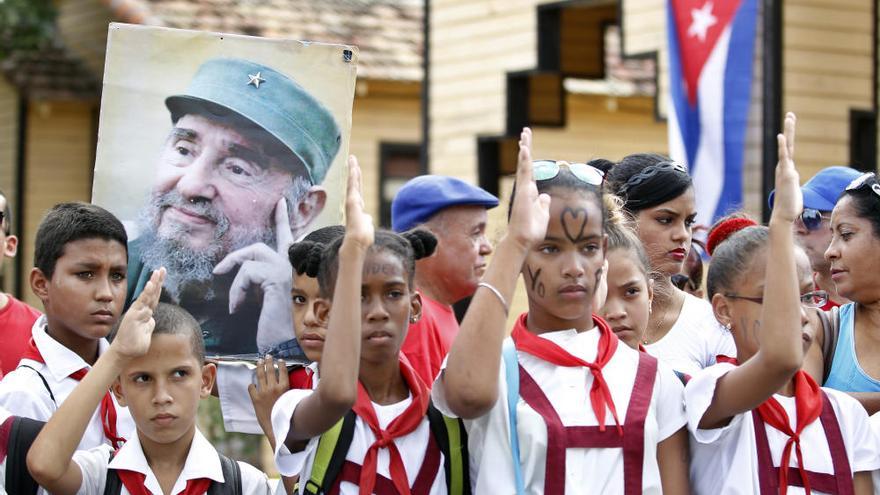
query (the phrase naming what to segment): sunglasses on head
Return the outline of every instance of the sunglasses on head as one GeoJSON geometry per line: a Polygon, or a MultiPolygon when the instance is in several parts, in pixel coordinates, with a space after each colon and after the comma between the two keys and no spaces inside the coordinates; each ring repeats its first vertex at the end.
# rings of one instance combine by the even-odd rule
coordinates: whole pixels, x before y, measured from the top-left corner
{"type": "Polygon", "coordinates": [[[871,179],[876,179],[876,174],[873,172],[868,172],[855,179],[846,187],[846,191],[856,191],[868,187],[872,190],[874,194],[880,197],[880,185],[876,181],[872,184],[867,183],[871,179]]]}
{"type": "Polygon", "coordinates": [[[808,231],[815,231],[820,229],[824,217],[821,211],[811,208],[804,208],[799,218],[808,231]]]}
{"type": "Polygon", "coordinates": [[[536,181],[540,181],[549,180],[557,176],[562,166],[566,166],[574,176],[581,181],[594,186],[599,186],[603,183],[604,177],[604,173],[598,169],[585,163],[576,163],[558,162],[554,160],[537,160],[533,162],[533,176],[536,181]]]}

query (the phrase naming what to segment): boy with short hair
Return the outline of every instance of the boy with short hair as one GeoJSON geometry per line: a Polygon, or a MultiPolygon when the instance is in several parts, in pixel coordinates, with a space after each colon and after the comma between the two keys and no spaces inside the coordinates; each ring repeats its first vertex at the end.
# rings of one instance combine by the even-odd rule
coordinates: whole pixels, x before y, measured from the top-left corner
{"type": "MultiPolygon", "coordinates": [[[[34,267],[30,275],[31,290],[41,299],[46,314],[35,321],[32,330],[32,337],[18,368],[7,375],[0,384],[0,405],[14,415],[44,421],[48,420],[73,390],[79,381],[109,345],[105,338],[120,318],[126,294],[127,237],[122,223],[109,212],[97,206],[84,203],[62,203],[53,207],[43,219],[36,234],[34,267]]],[[[81,450],[95,447],[109,440],[117,445],[134,428],[127,410],[119,406],[107,391],[99,409],[94,411],[79,444],[81,450]]]]}
{"type": "Polygon", "coordinates": [[[261,494],[270,494],[270,488],[265,475],[246,463],[230,461],[218,453],[196,428],[196,416],[199,400],[209,395],[216,375],[215,365],[204,363],[204,344],[198,323],[183,308],[158,302],[165,270],[154,272],[139,298],[127,312],[111,345],[40,433],[28,454],[28,466],[36,481],[53,494],[173,494],[200,495],[218,489],[223,493],[261,494]],[[112,385],[114,395],[129,408],[137,426],[137,433],[114,454],[107,445],[75,453],[77,436],[85,431],[91,411],[96,407],[106,389],[112,385]]]}
{"type": "MultiPolygon", "coordinates": [[[[0,348],[0,378],[15,369],[30,340],[32,325],[40,315],[39,311],[9,294],[0,292],[0,339],[4,343],[0,348]]],[[[12,215],[6,195],[0,189],[0,271],[1,273],[5,258],[15,258],[18,248],[18,237],[12,234],[12,215]]]]}

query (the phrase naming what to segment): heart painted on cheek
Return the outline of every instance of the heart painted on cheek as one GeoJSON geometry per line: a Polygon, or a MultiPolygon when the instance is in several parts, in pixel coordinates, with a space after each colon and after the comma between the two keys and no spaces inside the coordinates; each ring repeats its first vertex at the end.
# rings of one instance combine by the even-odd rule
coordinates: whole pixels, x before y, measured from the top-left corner
{"type": "Polygon", "coordinates": [[[586,209],[574,209],[565,207],[561,215],[561,221],[563,229],[565,235],[572,243],[576,243],[583,238],[583,232],[588,221],[588,215],[586,209]]]}

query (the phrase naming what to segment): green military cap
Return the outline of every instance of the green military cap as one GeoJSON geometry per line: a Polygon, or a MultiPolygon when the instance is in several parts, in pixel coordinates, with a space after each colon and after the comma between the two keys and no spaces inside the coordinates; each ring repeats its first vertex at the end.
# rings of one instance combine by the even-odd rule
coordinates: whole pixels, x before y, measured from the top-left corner
{"type": "Polygon", "coordinates": [[[184,94],[170,96],[165,101],[174,122],[188,113],[216,113],[217,106],[227,109],[269,133],[304,164],[313,184],[321,184],[340,147],[341,137],[339,128],[329,110],[292,79],[267,66],[246,60],[227,58],[216,58],[207,61],[201,65],[184,94]]]}

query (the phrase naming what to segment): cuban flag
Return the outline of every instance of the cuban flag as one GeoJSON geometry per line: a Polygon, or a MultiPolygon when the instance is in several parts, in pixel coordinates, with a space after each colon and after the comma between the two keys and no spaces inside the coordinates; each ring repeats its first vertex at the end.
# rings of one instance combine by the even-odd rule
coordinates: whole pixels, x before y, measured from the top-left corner
{"type": "Polygon", "coordinates": [[[757,11],[757,0],[667,0],[668,23],[670,104],[668,108],[668,125],[670,152],[672,158],[687,165],[693,178],[697,201],[697,224],[708,225],[721,216],[741,207],[744,145],[749,107],[757,11]]]}

